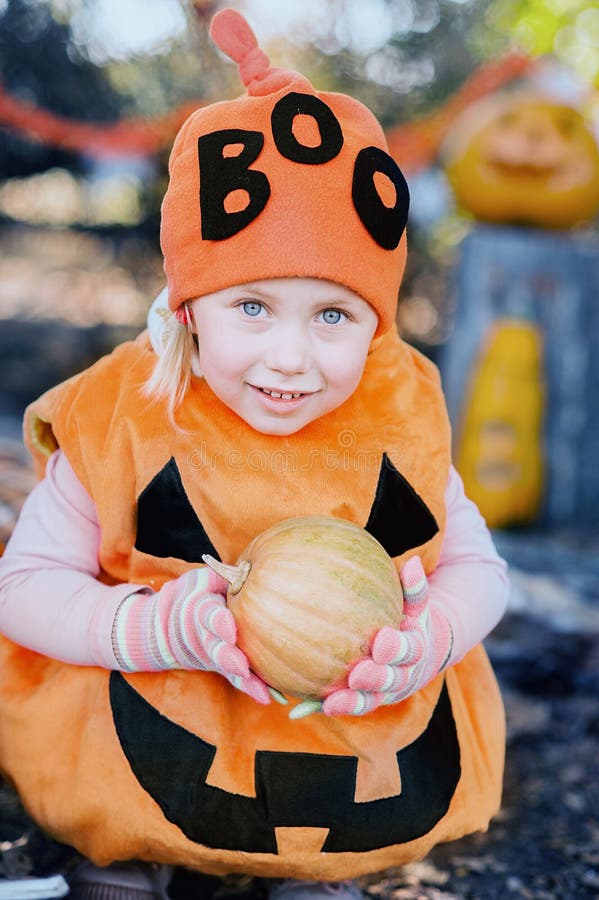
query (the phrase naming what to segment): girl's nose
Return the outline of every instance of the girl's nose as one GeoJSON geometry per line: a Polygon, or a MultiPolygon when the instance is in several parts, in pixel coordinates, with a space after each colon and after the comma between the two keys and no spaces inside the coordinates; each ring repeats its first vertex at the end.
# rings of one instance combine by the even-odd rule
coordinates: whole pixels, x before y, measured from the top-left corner
{"type": "Polygon", "coordinates": [[[307,337],[299,328],[293,327],[278,328],[272,335],[272,341],[268,349],[265,361],[267,366],[272,370],[280,372],[286,375],[302,374],[309,368],[310,360],[309,342],[307,337]]]}

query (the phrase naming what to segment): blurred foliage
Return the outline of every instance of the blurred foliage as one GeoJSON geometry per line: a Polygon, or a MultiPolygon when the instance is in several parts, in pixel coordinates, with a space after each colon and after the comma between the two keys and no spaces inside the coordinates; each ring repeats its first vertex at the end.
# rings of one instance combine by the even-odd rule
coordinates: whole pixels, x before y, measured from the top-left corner
{"type": "MultiPolygon", "coordinates": [[[[594,77],[599,69],[599,9],[589,7],[587,0],[323,0],[316,4],[307,3],[304,15],[297,14],[289,32],[265,42],[274,64],[298,67],[322,89],[347,91],[367,104],[386,127],[428,114],[443,103],[481,63],[504,52],[514,44],[534,54],[554,51],[594,77]]],[[[82,120],[108,121],[127,116],[157,116],[192,98],[220,99],[242,92],[236,69],[216,51],[207,35],[208,17],[198,15],[191,0],[169,0],[181,14],[182,27],[168,35],[150,54],[110,54],[110,47],[98,48],[91,26],[102,0],[0,0],[0,74],[7,89],[48,109],[82,120]]],[[[268,4],[263,0],[231,3],[247,12],[259,35],[268,22],[268,4]]],[[[0,161],[4,175],[18,171],[18,160],[11,159],[7,142],[14,148],[14,137],[4,134],[0,147],[0,161]]],[[[29,147],[22,162],[23,170],[46,151],[29,147]]]]}
{"type": "Polygon", "coordinates": [[[235,68],[225,61],[212,44],[205,27],[200,27],[192,17],[186,32],[168,44],[167,48],[156,54],[145,56],[139,55],[107,62],[105,70],[114,88],[130,99],[125,108],[129,115],[158,116],[186,101],[203,98],[218,99],[241,92],[235,68]]]}
{"type": "MultiPolygon", "coordinates": [[[[125,97],[111,85],[108,72],[96,66],[84,57],[73,41],[69,24],[55,20],[48,4],[37,0],[8,0],[4,5],[0,4],[0,75],[4,88],[16,97],[65,116],[90,121],[109,121],[118,117],[124,105],[125,97]]],[[[7,129],[2,129],[0,143],[0,172],[3,178],[25,175],[59,165],[77,169],[80,163],[77,156],[36,142],[25,140],[7,129]]]]}
{"type": "MultiPolygon", "coordinates": [[[[108,0],[0,0],[0,77],[9,93],[73,120],[102,122],[161,115],[192,99],[218,100],[239,95],[243,90],[235,67],[214,48],[207,32],[211,12],[220,5],[234,5],[246,14],[274,64],[300,69],[321,89],[348,92],[371,108],[385,128],[425,116],[439,108],[481,64],[517,47],[534,55],[553,52],[589,82],[599,76],[599,10],[584,0],[305,0],[301,3],[263,0],[230,0],[219,3],[188,0],[147,0],[144,13],[163,17],[169,26],[151,50],[123,52],[123,46],[102,45],[93,27],[108,0]]],[[[469,224],[449,208],[437,222],[410,222],[410,256],[402,290],[405,331],[427,351],[445,340],[451,311],[446,294],[456,247],[469,224]]],[[[89,169],[89,161],[0,129],[0,179],[9,179],[59,167],[76,173],[89,169]]],[[[143,182],[143,231],[157,250],[159,208],[166,182],[166,166],[170,147],[166,146],[155,161],[156,176],[143,182]]],[[[116,26],[126,28],[120,15],[116,26]]]]}
{"type": "Polygon", "coordinates": [[[599,88],[599,7],[586,0],[494,0],[487,26],[501,34],[510,34],[520,47],[533,55],[554,53],[562,62],[570,66],[585,81],[599,88]]]}
{"type": "MultiPolygon", "coordinates": [[[[324,34],[302,48],[301,67],[318,85],[350,93],[370,107],[385,127],[404,122],[431,112],[451,95],[485,58],[484,47],[478,46],[473,36],[478,23],[484,19],[492,0],[466,0],[462,3],[451,0],[381,0],[378,4],[362,3],[362,8],[381,6],[387,7],[389,31],[383,44],[375,48],[364,46],[351,25],[356,0],[334,0],[326,5],[330,10],[324,34]]],[[[508,38],[497,42],[497,53],[506,50],[508,38]]]]}

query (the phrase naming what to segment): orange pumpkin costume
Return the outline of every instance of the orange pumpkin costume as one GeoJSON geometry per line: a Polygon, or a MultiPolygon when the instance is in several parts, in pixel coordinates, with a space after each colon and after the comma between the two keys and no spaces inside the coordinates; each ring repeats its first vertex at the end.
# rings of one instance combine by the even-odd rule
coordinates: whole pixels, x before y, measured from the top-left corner
{"type": "MultiPolygon", "coordinates": [[[[166,400],[147,404],[141,393],[157,361],[146,335],[121,347],[87,371],[45,394],[27,413],[25,434],[41,475],[50,452],[60,447],[94,502],[101,529],[100,563],[104,582],[161,585],[199,563],[206,552],[231,564],[253,536],[285,517],[305,515],[335,515],[367,528],[398,563],[418,551],[428,573],[436,567],[445,528],[444,494],[450,465],[450,433],[438,376],[434,366],[400,340],[392,324],[405,253],[406,183],[386,154],[382,131],[370,113],[342,95],[317,95],[305,78],[271,69],[247,28],[239,27],[230,46],[250,90],[247,98],[198,112],[183,126],[170,159],[171,180],[163,210],[162,235],[171,310],[195,296],[250,279],[302,275],[339,280],[370,302],[379,315],[379,327],[358,390],[340,407],[288,438],[258,433],[225,406],[202,379],[194,379],[176,413],[180,430],[173,429],[166,400]],[[321,138],[305,137],[312,116],[321,138]]],[[[130,675],[64,664],[0,639],[0,769],[13,780],[28,810],[43,827],[99,864],[128,857],[189,866],[211,873],[239,872],[274,877],[327,880],[357,876],[421,857],[436,843],[485,827],[500,803],[504,738],[503,705],[482,646],[407,700],[360,717],[288,719],[288,707],[259,705],[215,672],[176,671],[130,675]]]]}
{"type": "MultiPolygon", "coordinates": [[[[279,704],[261,707],[216,673],[179,671],[128,675],[66,665],[2,640],[0,644],[0,767],[12,778],[30,812],[47,830],[100,864],[132,857],[185,865],[213,873],[236,872],[325,880],[358,875],[421,857],[436,843],[485,827],[500,801],[504,741],[502,703],[482,646],[406,701],[357,718],[313,716],[293,722],[279,704]]],[[[210,543],[225,562],[233,562],[250,537],[284,516],[316,513],[339,516],[369,527],[400,561],[417,550],[429,572],[436,565],[444,528],[444,492],[449,466],[449,432],[436,369],[392,332],[376,341],[357,392],[337,410],[288,439],[256,433],[216,398],[204,382],[195,378],[178,417],[183,430],[170,436],[165,403],[140,410],[140,391],[155,361],[146,336],[123,346],[84,373],[49,392],[29,410],[26,431],[39,468],[58,443],[95,502],[102,531],[100,561],[106,582],[146,583],[155,588],[184,571],[210,543]]]]}

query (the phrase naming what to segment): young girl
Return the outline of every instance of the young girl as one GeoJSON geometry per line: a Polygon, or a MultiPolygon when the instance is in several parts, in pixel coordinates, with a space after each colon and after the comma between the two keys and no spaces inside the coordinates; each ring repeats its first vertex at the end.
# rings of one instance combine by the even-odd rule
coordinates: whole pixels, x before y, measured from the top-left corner
{"type": "Polygon", "coordinates": [[[248,95],[199,110],[184,124],[173,146],[161,227],[169,309],[154,304],[149,331],[35,402],[26,416],[25,435],[43,479],[27,501],[0,568],[0,765],[39,824],[93,861],[71,885],[74,897],[165,897],[166,865],[184,865],[211,874],[242,872],[273,879],[271,896],[359,898],[351,878],[422,857],[436,843],[485,827],[500,803],[504,737],[501,698],[480,641],[500,619],[506,604],[506,570],[450,462],[450,434],[437,372],[431,364],[399,339],[393,323],[404,261],[408,190],[374,117],[345,95],[318,93],[301,74],[271,68],[244,19],[229,9],[213,19],[212,37],[238,64],[248,95]],[[282,518],[326,514],[365,526],[396,561],[406,599],[402,621],[375,634],[370,654],[353,667],[343,687],[331,693],[317,709],[269,691],[236,645],[235,621],[225,604],[226,583],[201,564],[205,553],[233,563],[251,538],[282,518]],[[164,865],[155,869],[125,860],[164,865]]]}

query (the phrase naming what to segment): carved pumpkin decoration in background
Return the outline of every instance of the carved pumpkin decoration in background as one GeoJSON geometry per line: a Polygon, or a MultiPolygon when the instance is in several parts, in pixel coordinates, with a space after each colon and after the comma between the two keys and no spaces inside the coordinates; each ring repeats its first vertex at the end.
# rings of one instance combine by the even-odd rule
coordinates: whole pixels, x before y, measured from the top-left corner
{"type": "Polygon", "coordinates": [[[447,174],[459,205],[479,220],[499,223],[532,225],[544,228],[570,228],[591,219],[599,209],[599,149],[593,135],[582,114],[575,109],[543,97],[530,94],[504,94],[485,99],[470,107],[453,126],[449,133],[443,155],[447,174]]]}
{"type": "Polygon", "coordinates": [[[235,566],[227,566],[206,555],[204,560],[230,583],[227,601],[238,625],[238,643],[248,656],[252,669],[270,685],[282,692],[307,699],[319,700],[341,685],[351,665],[368,652],[371,638],[383,626],[397,627],[402,613],[402,592],[395,565],[380,543],[362,528],[346,520],[325,515],[290,518],[276,523],[254,539],[242,553],[235,566]]]}

